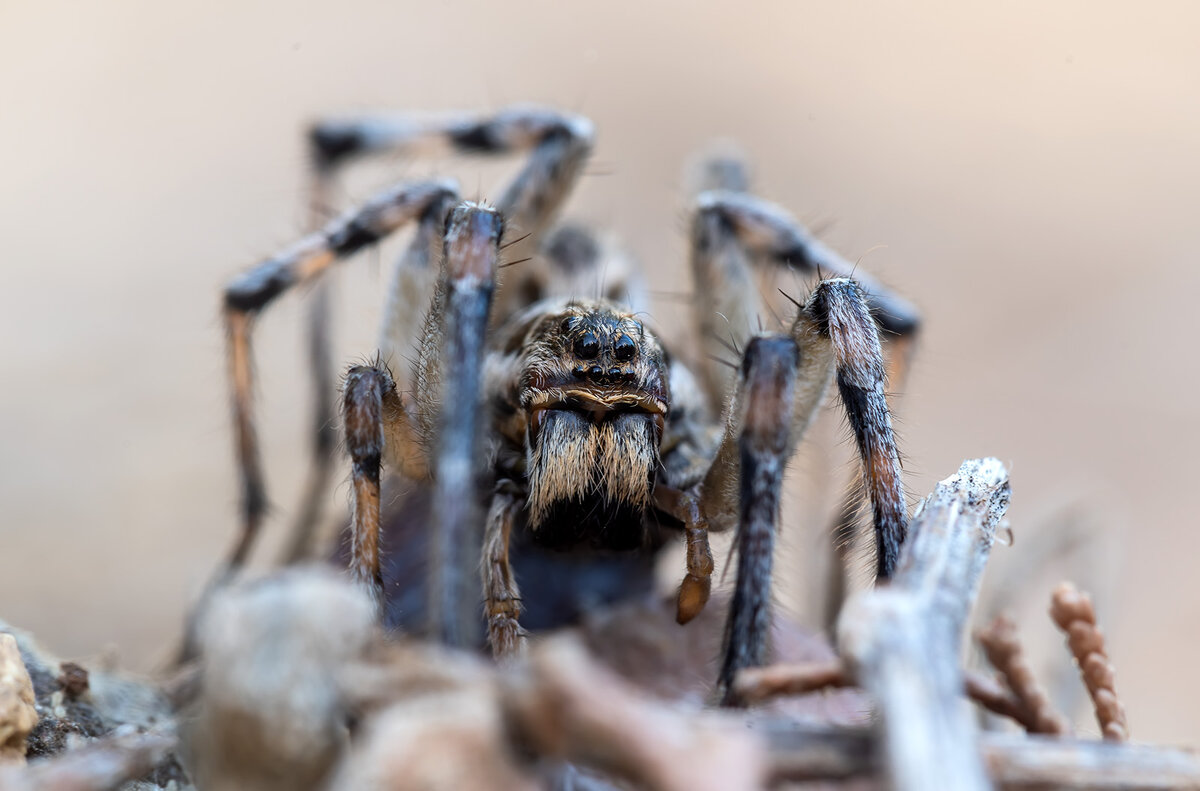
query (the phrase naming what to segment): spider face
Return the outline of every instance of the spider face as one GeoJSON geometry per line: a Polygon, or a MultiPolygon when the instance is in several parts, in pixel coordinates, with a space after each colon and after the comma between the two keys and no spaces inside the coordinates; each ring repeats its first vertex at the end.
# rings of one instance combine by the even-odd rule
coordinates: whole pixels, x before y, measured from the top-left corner
{"type": "Polygon", "coordinates": [[[670,401],[665,356],[660,342],[637,318],[604,301],[569,303],[556,310],[539,310],[540,317],[523,337],[519,402],[525,417],[524,451],[529,492],[528,522],[534,531],[565,522],[572,527],[567,532],[555,529],[541,536],[552,543],[583,537],[592,531],[605,536],[604,544],[640,541],[641,515],[648,506],[670,401]],[[623,530],[616,523],[628,523],[623,530]]]}

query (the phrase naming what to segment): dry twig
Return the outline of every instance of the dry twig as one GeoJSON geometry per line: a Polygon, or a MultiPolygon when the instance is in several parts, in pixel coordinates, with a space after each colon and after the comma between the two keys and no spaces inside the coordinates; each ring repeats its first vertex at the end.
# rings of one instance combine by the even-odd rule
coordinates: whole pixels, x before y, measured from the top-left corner
{"type": "Polygon", "coordinates": [[[1047,695],[1035,678],[1017,635],[1016,626],[1012,619],[1003,614],[997,616],[987,627],[979,631],[976,636],[990,663],[1000,674],[1008,688],[1014,695],[1017,707],[1013,717],[1030,733],[1065,735],[1069,729],[1065,718],[1055,711],[1047,695]]]}
{"type": "Polygon", "coordinates": [[[941,482],[919,508],[892,584],[854,596],[846,605],[838,622],[838,644],[855,678],[878,702],[882,730],[884,769],[893,788],[902,789],[954,788],[963,791],[989,788],[971,719],[960,705],[963,675],[959,661],[963,628],[999,523],[1007,509],[1010,493],[1007,471],[997,459],[966,461],[956,475],[941,482]]]}
{"type": "MultiPolygon", "coordinates": [[[[800,664],[779,664],[758,668],[748,668],[740,671],[733,684],[733,692],[739,704],[745,706],[756,705],[778,697],[807,694],[827,689],[836,689],[854,686],[854,681],[839,659],[834,661],[800,664]]],[[[1027,708],[1006,686],[987,676],[976,672],[964,671],[964,692],[970,699],[995,714],[1009,718],[1028,729],[1029,714],[1027,708]]]]}
{"type": "Polygon", "coordinates": [[[740,670],[734,680],[730,693],[739,705],[746,706],[757,704],[776,697],[811,693],[824,689],[851,686],[853,682],[840,659],[827,662],[796,664],[779,664],[740,670]]]}
{"type": "Polygon", "coordinates": [[[1127,741],[1129,737],[1125,711],[1115,691],[1115,671],[1106,654],[1103,635],[1097,624],[1094,610],[1090,597],[1069,583],[1062,583],[1053,591],[1050,613],[1054,621],[1067,637],[1068,643],[1093,702],[1096,715],[1103,738],[1114,741],[1127,741]]]}

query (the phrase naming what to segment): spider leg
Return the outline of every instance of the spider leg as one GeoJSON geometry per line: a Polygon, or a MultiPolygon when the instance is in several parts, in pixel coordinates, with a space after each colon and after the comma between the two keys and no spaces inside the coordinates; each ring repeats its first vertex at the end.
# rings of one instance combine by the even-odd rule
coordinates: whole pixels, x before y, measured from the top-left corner
{"type": "Polygon", "coordinates": [[[717,208],[701,203],[692,217],[690,258],[698,304],[695,313],[704,356],[698,361],[700,375],[714,407],[719,408],[723,397],[729,392],[737,380],[734,371],[721,363],[739,360],[746,343],[756,331],[763,304],[751,264],[750,253],[717,208]]]}
{"type": "MultiPolygon", "coordinates": [[[[526,154],[522,167],[494,201],[512,235],[511,243],[521,243],[510,255],[513,260],[525,258],[538,248],[540,239],[578,181],[592,147],[593,127],[588,119],[540,107],[512,107],[490,115],[464,114],[438,117],[399,115],[330,120],[313,125],[309,136],[320,163],[330,167],[352,159],[384,152],[399,152],[420,157],[449,152],[472,155],[526,154]]],[[[496,297],[498,314],[507,316],[540,297],[547,274],[534,265],[514,268],[500,284],[496,297]]],[[[418,336],[398,317],[405,314],[388,310],[381,346],[388,355],[405,354],[418,336]],[[397,327],[387,324],[399,320],[397,327]]],[[[428,294],[433,277],[407,274],[402,261],[393,280],[392,294],[407,300],[411,294],[428,294]]]]}
{"type": "Polygon", "coordinates": [[[541,250],[542,255],[535,257],[528,270],[523,271],[519,309],[546,298],[583,296],[607,299],[622,304],[633,313],[651,309],[644,279],[634,259],[611,240],[582,225],[568,221],[559,224],[546,234],[541,250]]]}
{"type": "MultiPolygon", "coordinates": [[[[312,440],[310,466],[296,518],[280,558],[281,565],[292,565],[312,557],[316,551],[317,527],[322,515],[322,502],[333,474],[337,433],[333,420],[336,383],[330,327],[333,278],[320,278],[313,286],[309,300],[307,318],[307,338],[312,408],[312,440]]],[[[313,168],[310,196],[310,229],[316,231],[327,221],[330,209],[334,175],[331,170],[318,165],[313,168]]]]}
{"type": "Polygon", "coordinates": [[[381,193],[360,208],[347,213],[273,257],[264,261],[233,280],[225,290],[223,311],[228,337],[237,453],[242,485],[242,525],[219,579],[243,566],[268,507],[253,414],[253,376],[251,356],[251,337],[254,320],[262,310],[276,298],[293,287],[315,281],[333,264],[374,243],[417,216],[432,202],[457,191],[447,182],[426,182],[398,186],[381,193]]]}
{"type": "Polygon", "coordinates": [[[740,431],[736,441],[740,470],[737,580],[727,622],[719,684],[725,693],[724,705],[731,705],[730,688],[735,674],[742,668],[766,664],[770,623],[770,603],[774,542],[778,526],[783,473],[794,446],[788,430],[781,430],[794,410],[800,353],[794,340],[784,335],[754,337],[747,345],[735,402],[740,431]]]}
{"type": "Polygon", "coordinates": [[[473,642],[472,628],[477,618],[477,590],[467,583],[478,562],[471,549],[480,547],[476,501],[480,415],[483,411],[482,383],[485,353],[485,340],[505,219],[497,210],[465,202],[454,209],[446,222],[443,274],[430,309],[418,363],[417,412],[420,423],[430,425],[436,403],[436,423],[423,436],[436,436],[435,453],[432,463],[435,485],[432,508],[430,623],[432,634],[445,643],[461,647],[473,642]]]}
{"type": "Polygon", "coordinates": [[[520,626],[521,602],[518,587],[509,562],[509,544],[514,521],[524,504],[513,494],[498,490],[493,496],[486,522],[481,569],[489,643],[495,657],[508,657],[523,653],[525,645],[525,632],[520,626]]]}
{"type": "Polygon", "coordinates": [[[683,491],[658,483],[654,490],[654,503],[656,508],[671,515],[683,523],[686,543],[686,575],[678,590],[676,619],[679,624],[685,624],[701,612],[707,603],[711,593],[711,577],[714,570],[714,564],[708,537],[708,524],[700,508],[700,500],[694,493],[683,491]]]}
{"type": "MultiPolygon", "coordinates": [[[[827,533],[831,538],[829,545],[830,553],[827,575],[823,619],[827,633],[832,637],[836,635],[835,625],[846,597],[849,584],[850,560],[856,543],[862,500],[862,494],[858,486],[848,486],[845,491],[832,523],[827,533]]],[[[916,344],[917,331],[908,334],[893,336],[887,342],[886,380],[890,403],[894,405],[897,394],[904,391],[911,366],[916,344]]]]}
{"type": "Polygon", "coordinates": [[[697,197],[697,215],[707,218],[709,222],[719,221],[726,233],[736,238],[746,250],[787,266],[804,274],[838,278],[852,278],[858,282],[867,299],[871,313],[884,331],[900,336],[909,336],[919,328],[919,314],[912,304],[883,285],[816,238],[781,207],[757,197],[739,192],[709,191],[697,197]]]}
{"type": "Polygon", "coordinates": [[[384,588],[380,557],[380,488],[381,466],[385,443],[385,410],[405,412],[387,368],[376,366],[355,366],[348,371],[343,388],[343,419],[347,450],[351,458],[353,495],[350,572],[369,593],[381,613],[384,603],[384,588]]]}
{"type": "Polygon", "coordinates": [[[495,205],[515,230],[537,236],[544,230],[575,184],[591,149],[593,126],[587,119],[540,107],[512,107],[490,115],[466,114],[439,118],[398,115],[323,121],[310,128],[310,140],[321,163],[331,166],[350,158],[386,151],[428,155],[448,150],[465,154],[498,154],[529,151],[528,159],[512,182],[502,191],[495,205]]]}
{"type": "Polygon", "coordinates": [[[863,482],[871,503],[876,541],[877,580],[886,580],[892,576],[907,529],[907,516],[900,463],[885,391],[886,370],[877,328],[867,298],[859,284],[854,280],[839,278],[822,281],[814,291],[793,325],[793,336],[812,337],[815,343],[829,342],[835,361],[838,389],[860,455],[863,482]]]}

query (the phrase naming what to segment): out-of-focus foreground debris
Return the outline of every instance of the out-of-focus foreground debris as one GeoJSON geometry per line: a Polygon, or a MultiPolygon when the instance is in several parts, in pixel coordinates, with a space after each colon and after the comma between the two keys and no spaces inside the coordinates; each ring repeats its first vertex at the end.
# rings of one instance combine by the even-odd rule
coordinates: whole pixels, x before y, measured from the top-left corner
{"type": "Polygon", "coordinates": [[[41,648],[26,634],[0,621],[0,698],[0,733],[25,732],[18,752],[29,760],[28,766],[0,765],[0,790],[35,789],[83,791],[121,787],[133,780],[143,781],[128,787],[142,789],[178,787],[187,780],[175,754],[175,711],[156,683],[97,668],[86,670],[74,662],[61,662],[41,648]],[[7,704],[14,689],[22,705],[15,709],[7,704]]]}
{"type": "Polygon", "coordinates": [[[32,682],[20,655],[15,638],[8,634],[0,634],[0,763],[24,763],[26,751],[26,740],[38,721],[32,682]]]}
{"type": "MultiPolygon", "coordinates": [[[[1007,473],[997,461],[968,462],[919,507],[894,581],[851,599],[838,619],[840,654],[778,629],[776,653],[802,663],[749,670],[734,681],[740,702],[755,708],[713,710],[695,690],[712,686],[709,663],[720,636],[699,638],[644,609],[597,616],[580,631],[534,639],[526,656],[507,664],[381,634],[369,598],[340,575],[323,569],[296,569],[224,589],[210,599],[198,622],[199,661],[157,685],[98,668],[59,663],[21,634],[0,635],[0,733],[31,760],[0,767],[0,789],[226,789],[321,791],[431,789],[649,789],[653,791],[750,790],[816,781],[833,788],[1200,788],[1200,761],[1189,751],[1065,737],[1021,657],[1014,630],[993,628],[989,656],[1000,675],[995,680],[961,669],[962,635],[995,531],[1003,519],[1009,495],[1007,473]],[[977,733],[963,693],[974,699],[1050,735],[977,733]]],[[[1092,672],[1104,733],[1116,733],[1115,692],[1092,610],[1074,593],[1056,594],[1055,607],[1085,675],[1101,661],[1108,673],[1092,672]]]]}

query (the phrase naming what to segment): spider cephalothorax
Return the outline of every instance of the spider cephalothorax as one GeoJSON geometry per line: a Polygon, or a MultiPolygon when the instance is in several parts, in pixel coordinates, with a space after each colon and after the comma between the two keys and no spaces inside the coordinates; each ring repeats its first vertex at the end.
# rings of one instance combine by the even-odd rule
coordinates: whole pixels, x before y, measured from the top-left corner
{"type": "Polygon", "coordinates": [[[520,372],[507,405],[524,417],[523,437],[509,436],[524,448],[524,468],[510,471],[527,480],[527,522],[543,544],[566,545],[586,540],[608,548],[629,549],[639,545],[641,517],[649,505],[670,398],[664,354],[660,343],[638,318],[603,301],[574,301],[568,304],[534,305],[529,312],[535,317],[514,347],[520,372]]]}
{"type": "MultiPolygon", "coordinates": [[[[352,368],[344,381],[342,418],[354,487],[349,564],[382,606],[427,613],[428,630],[449,643],[467,643],[480,614],[469,582],[474,566],[481,569],[487,639],[498,656],[521,650],[524,621],[541,627],[571,622],[596,606],[652,587],[655,553],[677,532],[686,538],[686,575],[679,589],[677,619],[685,623],[705,607],[714,566],[707,531],[737,528],[738,573],[726,634],[722,682],[767,654],[772,555],[784,468],[835,379],[858,447],[877,538],[877,577],[890,576],[907,524],[898,458],[888,409],[879,326],[905,339],[917,329],[915,311],[809,235],[785,210],[747,194],[741,165],[725,161],[707,169],[709,190],[694,198],[690,239],[697,355],[687,362],[646,324],[641,284],[627,259],[578,226],[552,228],[551,221],[580,174],[591,147],[591,123],[552,111],[525,108],[489,115],[420,122],[344,121],[315,128],[318,197],[329,194],[334,167],[347,157],[388,149],[420,151],[440,146],[471,154],[527,151],[527,162],[492,207],[457,200],[448,182],[401,184],[234,281],[225,294],[245,523],[229,566],[241,564],[266,503],[252,419],[249,341],[253,316],[289,286],[314,280],[335,261],[411,222],[417,230],[396,267],[381,335],[381,362],[352,368]],[[380,498],[382,464],[409,479],[395,501],[412,542],[389,540],[388,552],[420,553],[428,574],[411,562],[385,576],[380,498]],[[819,278],[810,297],[781,312],[765,302],[756,274],[772,267],[819,278]],[[529,258],[500,263],[507,249],[528,237],[529,258]],[[464,548],[477,541],[482,523],[482,562],[464,548]],[[424,598],[409,595],[425,574],[424,598]],[[778,319],[775,333],[762,328],[772,314],[778,319]]],[[[319,491],[330,457],[327,413],[320,412],[313,492],[319,491]]],[[[296,533],[294,559],[311,552],[312,508],[306,508],[296,533]]],[[[323,300],[316,301],[313,348],[319,371],[325,348],[323,300]]]]}

